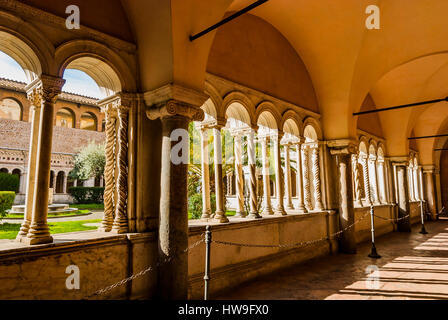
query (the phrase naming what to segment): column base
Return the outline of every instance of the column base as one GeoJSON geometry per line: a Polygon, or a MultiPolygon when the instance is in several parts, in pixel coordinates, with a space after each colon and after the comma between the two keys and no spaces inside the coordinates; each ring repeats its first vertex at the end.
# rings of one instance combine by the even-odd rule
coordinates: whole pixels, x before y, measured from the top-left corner
{"type": "Polygon", "coordinates": [[[247,215],[243,212],[236,212],[235,216],[233,217],[238,218],[245,218],[246,216],[247,215]]]}
{"type": "Polygon", "coordinates": [[[296,208],[294,209],[300,213],[307,213],[307,211],[304,205],[302,205],[304,204],[300,205],[296,208]]]}
{"type": "Polygon", "coordinates": [[[119,221],[115,221],[110,232],[116,234],[120,234],[127,233],[128,231],[127,220],[122,221],[118,220],[119,221]]]}
{"type": "Polygon", "coordinates": [[[256,213],[250,213],[247,217],[247,219],[261,219],[262,217],[262,216],[255,212],[256,213]]]}
{"type": "Polygon", "coordinates": [[[201,215],[201,219],[207,219],[211,218],[210,212],[205,212],[201,215]]]}
{"type": "Polygon", "coordinates": [[[45,244],[54,242],[53,241],[53,237],[49,235],[46,236],[38,237],[29,238],[31,237],[22,237],[20,241],[22,243],[29,245],[45,244]]]}
{"type": "Polygon", "coordinates": [[[274,213],[274,212],[271,207],[265,207],[263,210],[262,215],[268,216],[269,215],[273,215],[274,213]]]}
{"type": "Polygon", "coordinates": [[[110,232],[112,229],[113,225],[113,221],[105,221],[103,220],[100,227],[98,228],[98,232],[110,232]]]}
{"type": "Polygon", "coordinates": [[[286,216],[287,214],[285,210],[283,209],[285,208],[277,208],[274,213],[276,215],[286,216]]]}
{"type": "Polygon", "coordinates": [[[16,238],[17,243],[18,242],[22,242],[22,239],[26,237],[28,233],[30,227],[30,223],[27,221],[22,223],[20,230],[16,238]]]}
{"type": "Polygon", "coordinates": [[[229,222],[229,219],[226,217],[224,212],[215,212],[214,221],[220,223],[225,223],[229,222]]]}
{"type": "Polygon", "coordinates": [[[286,207],[287,210],[294,210],[294,208],[292,204],[288,204],[286,207]]]}

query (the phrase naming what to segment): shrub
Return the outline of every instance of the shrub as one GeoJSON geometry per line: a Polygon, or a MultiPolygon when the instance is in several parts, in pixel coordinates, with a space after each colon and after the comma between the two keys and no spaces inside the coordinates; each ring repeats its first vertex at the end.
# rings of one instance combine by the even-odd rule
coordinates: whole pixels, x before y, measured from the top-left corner
{"type": "Polygon", "coordinates": [[[10,191],[17,192],[19,188],[19,178],[17,175],[0,172],[0,191],[10,191]]]}
{"type": "MultiPolygon", "coordinates": [[[[198,193],[197,193],[195,194],[194,194],[188,198],[188,210],[191,214],[192,215],[192,219],[200,219],[202,215],[202,194],[198,193]]],[[[216,199],[215,194],[211,194],[210,198],[211,206],[211,213],[215,212],[216,208],[216,199]]]]}
{"type": "Polygon", "coordinates": [[[102,203],[103,201],[104,187],[71,187],[70,189],[69,187],[69,192],[74,199],[75,203],[85,204],[96,203],[102,203]]]}
{"type": "Polygon", "coordinates": [[[15,192],[9,191],[0,191],[0,218],[4,217],[6,214],[6,210],[10,209],[12,206],[14,202],[15,196],[15,192]]]}

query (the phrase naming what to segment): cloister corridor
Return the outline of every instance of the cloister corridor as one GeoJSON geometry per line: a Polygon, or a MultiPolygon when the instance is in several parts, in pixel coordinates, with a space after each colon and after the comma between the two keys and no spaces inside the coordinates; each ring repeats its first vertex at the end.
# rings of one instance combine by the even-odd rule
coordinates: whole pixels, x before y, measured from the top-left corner
{"type": "Polygon", "coordinates": [[[441,218],[441,220],[427,223],[427,235],[419,234],[420,225],[414,225],[411,233],[394,232],[378,238],[376,243],[378,252],[383,258],[375,260],[368,257],[371,245],[368,241],[359,245],[356,255],[339,254],[316,259],[257,279],[229,292],[225,292],[213,298],[237,300],[243,299],[258,300],[296,299],[303,300],[331,300],[398,299],[448,299],[448,218],[441,218]],[[373,281],[369,287],[366,283],[369,273],[365,270],[370,265],[376,265],[379,270],[379,282],[375,289],[368,289],[373,287],[373,281]]]}

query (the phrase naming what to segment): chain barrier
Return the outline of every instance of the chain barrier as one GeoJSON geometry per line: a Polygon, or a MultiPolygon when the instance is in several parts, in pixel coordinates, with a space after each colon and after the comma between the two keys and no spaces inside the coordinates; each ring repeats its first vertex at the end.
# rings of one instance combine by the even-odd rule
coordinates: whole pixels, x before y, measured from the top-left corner
{"type": "MultiPolygon", "coordinates": [[[[170,257],[147,268],[122,280],[102,289],[98,290],[92,294],[82,299],[85,300],[97,296],[105,294],[105,293],[125,284],[135,279],[144,275],[149,272],[154,270],[162,265],[171,261],[175,257],[170,255],[170,257]]],[[[202,233],[199,240],[188,247],[182,251],[184,253],[189,251],[196,247],[202,243],[206,241],[204,237],[205,233],[202,233]]]]}
{"type": "Polygon", "coordinates": [[[271,245],[267,244],[247,244],[239,243],[224,241],[216,240],[212,240],[213,243],[224,245],[233,246],[247,247],[270,248],[283,248],[302,247],[328,240],[332,237],[336,236],[344,232],[360,222],[366,218],[369,213],[367,212],[359,219],[350,225],[342,229],[341,230],[330,235],[319,239],[299,242],[298,243],[288,244],[271,245]]]}
{"type": "Polygon", "coordinates": [[[396,219],[394,218],[387,218],[379,216],[374,214],[374,217],[387,221],[393,221],[397,222],[405,219],[411,216],[410,215],[410,214],[407,215],[396,219]]]}

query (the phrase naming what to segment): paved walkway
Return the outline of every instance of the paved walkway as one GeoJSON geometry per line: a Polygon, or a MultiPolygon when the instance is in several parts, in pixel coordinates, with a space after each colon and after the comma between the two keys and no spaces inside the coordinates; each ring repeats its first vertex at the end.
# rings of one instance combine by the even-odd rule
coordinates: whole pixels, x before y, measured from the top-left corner
{"type": "Polygon", "coordinates": [[[384,236],[377,239],[377,249],[382,258],[377,260],[366,257],[370,251],[370,244],[366,243],[359,246],[357,255],[340,254],[325,257],[292,267],[258,279],[221,295],[216,299],[258,299],[262,300],[287,299],[417,299],[448,299],[448,219],[427,223],[427,235],[419,235],[420,225],[415,225],[412,229],[412,233],[403,233],[395,232],[384,236]],[[379,281],[375,281],[375,275],[379,276],[379,281]],[[367,272],[368,266],[371,271],[367,272]]]}

